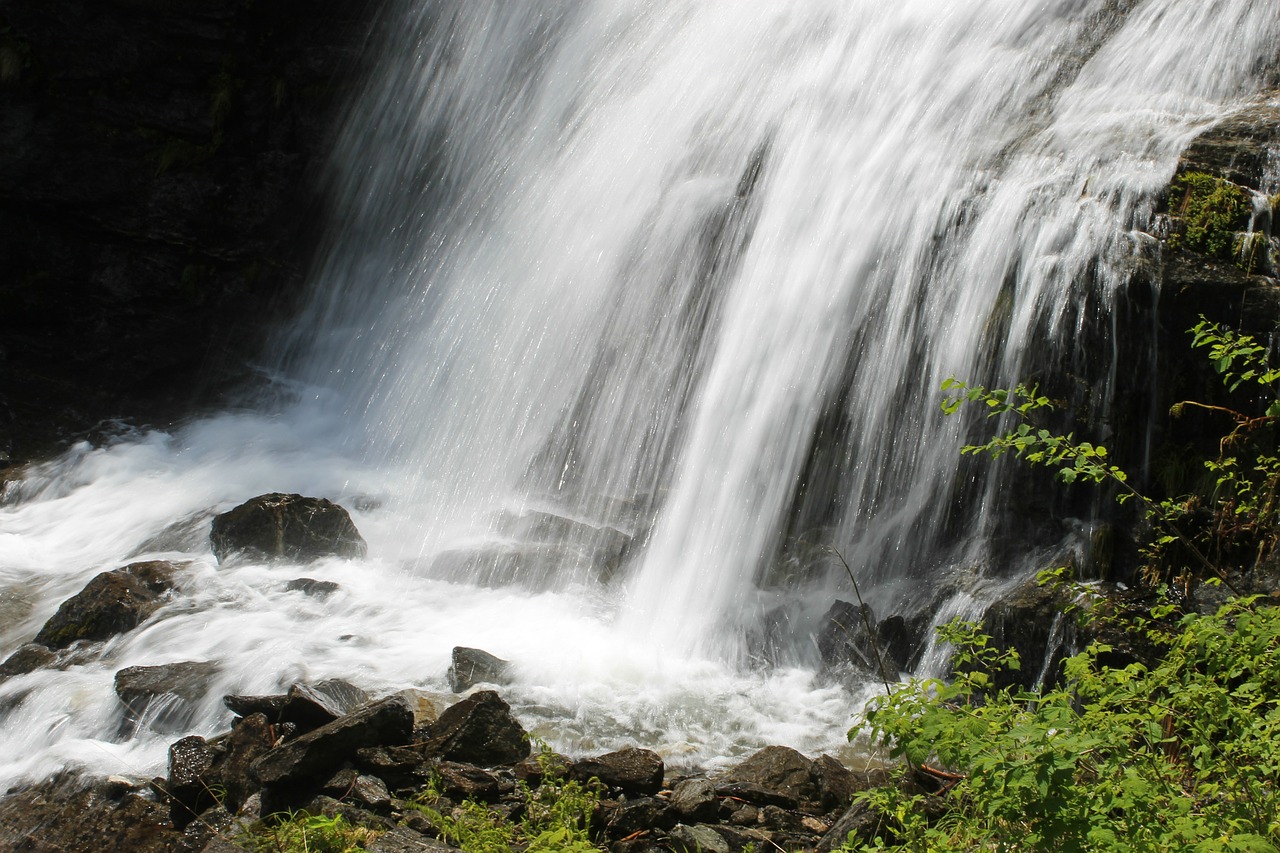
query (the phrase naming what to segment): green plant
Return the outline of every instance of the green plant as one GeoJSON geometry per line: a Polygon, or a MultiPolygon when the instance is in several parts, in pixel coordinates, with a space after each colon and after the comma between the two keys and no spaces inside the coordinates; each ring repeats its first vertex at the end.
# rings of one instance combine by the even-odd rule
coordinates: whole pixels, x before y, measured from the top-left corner
{"type": "Polygon", "coordinates": [[[375,839],[378,833],[372,830],[354,825],[341,815],[332,816],[312,815],[305,812],[290,812],[271,816],[257,823],[236,839],[239,844],[254,853],[353,853],[364,850],[366,845],[375,839]]]}
{"type": "Polygon", "coordinates": [[[925,795],[899,786],[875,789],[858,796],[883,819],[877,839],[859,848],[851,842],[845,849],[920,851],[983,850],[1065,851],[1278,850],[1280,843],[1280,805],[1275,796],[1280,769],[1280,608],[1257,608],[1253,601],[1239,599],[1212,616],[1187,615],[1173,635],[1156,630],[1151,637],[1167,649],[1162,663],[1150,669],[1137,664],[1114,670],[1099,662],[1110,648],[1098,643],[1065,662],[1066,684],[1043,694],[1012,688],[992,690],[989,673],[1014,661],[969,623],[953,623],[942,630],[945,639],[956,644],[958,659],[977,668],[961,667],[951,684],[936,680],[912,681],[888,697],[870,702],[864,724],[849,734],[866,730],[896,755],[922,763],[934,761],[953,771],[954,780],[944,794],[948,808],[940,819],[929,819],[925,795]]]}
{"type": "Polygon", "coordinates": [[[446,815],[435,807],[441,796],[438,781],[433,780],[411,806],[420,811],[437,827],[442,837],[468,853],[506,853],[517,848],[532,853],[596,853],[600,849],[590,840],[590,820],[600,800],[601,790],[598,781],[593,779],[586,783],[565,779],[555,756],[543,744],[537,758],[543,778],[536,788],[522,781],[518,784],[523,816],[516,822],[475,800],[467,800],[446,815]]]}
{"type": "Polygon", "coordinates": [[[1183,233],[1170,239],[1172,248],[1185,248],[1208,256],[1231,259],[1236,232],[1247,227],[1251,206],[1249,194],[1241,187],[1222,178],[1199,172],[1186,172],[1176,177],[1170,185],[1170,205],[1172,212],[1184,223],[1183,233]]]}

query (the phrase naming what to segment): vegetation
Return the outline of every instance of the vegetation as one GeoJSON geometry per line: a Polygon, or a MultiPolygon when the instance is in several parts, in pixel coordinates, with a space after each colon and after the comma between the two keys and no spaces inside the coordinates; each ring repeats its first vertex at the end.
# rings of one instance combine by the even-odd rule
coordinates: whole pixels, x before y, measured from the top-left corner
{"type": "Polygon", "coordinates": [[[414,805],[439,829],[441,836],[467,853],[507,853],[517,849],[532,853],[595,853],[601,849],[591,841],[591,818],[600,800],[601,788],[596,779],[586,783],[565,779],[554,755],[543,747],[537,760],[544,778],[535,788],[522,781],[518,787],[522,802],[522,816],[517,820],[473,800],[468,800],[447,814],[435,809],[440,797],[438,785],[430,785],[414,805]]]}
{"type": "Polygon", "coordinates": [[[1255,598],[1236,597],[1211,615],[1180,611],[1182,595],[1196,583],[1214,584],[1240,577],[1273,555],[1277,538],[1276,493],[1280,477],[1274,434],[1280,407],[1274,390],[1280,371],[1268,367],[1266,349],[1256,341],[1203,320],[1192,330],[1194,347],[1202,348],[1230,391],[1243,392],[1263,411],[1257,415],[1190,401],[1174,407],[1175,416],[1194,406],[1231,420],[1216,457],[1204,462],[1211,486],[1202,493],[1159,500],[1145,494],[1109,459],[1106,448],[1040,427],[1034,419],[1053,404],[1033,387],[993,390],[948,380],[947,413],[977,403],[1009,428],[964,452],[1014,456],[1052,469],[1062,481],[1108,485],[1120,500],[1139,500],[1149,527],[1141,579],[1162,593],[1161,603],[1125,630],[1141,632],[1160,653],[1156,661],[1107,666],[1111,647],[1098,641],[1065,662],[1061,684],[1034,692],[1020,687],[996,688],[993,673],[1020,665],[1015,652],[997,648],[974,624],[955,622],[940,631],[956,650],[953,680],[914,680],[870,704],[862,731],[908,762],[899,768],[902,783],[858,795],[881,819],[871,843],[844,849],[935,851],[971,850],[1280,851],[1280,609],[1255,598]],[[907,783],[918,768],[932,761],[946,769],[947,787],[933,795],[907,783]]]}
{"type": "Polygon", "coordinates": [[[1230,181],[1200,172],[1187,172],[1176,177],[1170,187],[1170,211],[1184,222],[1184,233],[1170,239],[1170,245],[1175,248],[1182,247],[1208,256],[1231,259],[1235,241],[1235,233],[1247,228],[1251,207],[1250,195],[1242,188],[1230,181]]]}
{"type": "Polygon", "coordinates": [[[236,839],[240,846],[255,853],[356,853],[377,836],[376,832],[353,824],[340,815],[331,817],[300,812],[291,812],[268,818],[253,825],[251,829],[236,839]]]}

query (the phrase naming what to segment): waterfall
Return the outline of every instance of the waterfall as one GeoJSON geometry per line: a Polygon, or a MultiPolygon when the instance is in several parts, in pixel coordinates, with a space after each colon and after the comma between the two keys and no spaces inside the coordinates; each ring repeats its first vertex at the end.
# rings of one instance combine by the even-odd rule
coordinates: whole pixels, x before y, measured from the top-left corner
{"type": "MultiPolygon", "coordinates": [[[[1187,141],[1275,80],[1280,22],[1272,0],[944,0],[747,2],[743,0],[402,0],[385,4],[377,32],[378,67],[353,103],[327,176],[331,227],[308,304],[268,356],[290,402],[263,412],[220,415],[171,434],[132,435],[34,468],[0,505],[0,644],[6,655],[91,576],[138,556],[189,560],[183,595],[142,628],[63,672],[38,672],[0,684],[0,762],[0,781],[72,764],[154,763],[162,740],[116,743],[111,673],[123,666],[172,660],[172,650],[223,662],[219,691],[266,692],[299,677],[348,676],[374,689],[440,683],[451,645],[478,645],[517,662],[513,702],[557,747],[576,752],[641,739],[677,762],[708,763],[768,742],[833,749],[857,708],[858,693],[814,677],[810,635],[818,615],[849,587],[840,553],[878,613],[960,612],[1027,568],[995,545],[1018,498],[1003,477],[957,468],[963,423],[939,415],[938,385],[950,375],[1004,384],[1073,366],[1089,386],[1079,405],[1104,414],[1129,371],[1109,330],[1139,254],[1155,251],[1144,229],[1187,141]],[[200,541],[209,516],[261,491],[315,492],[347,503],[370,544],[370,559],[310,566],[343,587],[327,604],[281,590],[298,567],[217,568],[200,541]]],[[[227,720],[214,695],[192,726],[210,734],[227,720]]]]}

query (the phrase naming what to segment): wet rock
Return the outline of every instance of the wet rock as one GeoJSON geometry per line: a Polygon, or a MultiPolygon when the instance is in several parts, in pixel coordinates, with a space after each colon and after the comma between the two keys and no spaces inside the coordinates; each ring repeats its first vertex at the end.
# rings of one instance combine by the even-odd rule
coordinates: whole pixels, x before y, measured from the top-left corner
{"type": "Polygon", "coordinates": [[[858,803],[853,805],[840,817],[827,834],[822,837],[817,846],[818,853],[830,853],[840,847],[852,838],[856,844],[865,844],[870,842],[881,832],[884,821],[883,817],[863,803],[858,803]]]}
{"type": "Polygon", "coordinates": [[[175,733],[185,728],[194,716],[199,703],[208,693],[212,680],[220,671],[218,663],[203,661],[186,661],[156,666],[126,668],[116,673],[114,681],[115,691],[126,708],[125,726],[122,733],[130,734],[142,723],[159,733],[175,733]]]}
{"type": "Polygon", "coordinates": [[[597,778],[605,785],[632,794],[651,795],[661,791],[664,773],[664,765],[660,755],[650,750],[631,747],[592,758],[583,759],[574,764],[572,771],[574,778],[582,780],[597,778]]]}
{"type": "Polygon", "coordinates": [[[260,786],[251,769],[254,762],[269,752],[276,744],[276,734],[265,715],[258,713],[241,719],[222,743],[225,753],[217,765],[217,778],[225,793],[224,805],[233,810],[241,808],[258,790],[260,786]]]}
{"type": "Polygon", "coordinates": [[[256,497],[233,509],[214,518],[210,535],[212,549],[220,563],[237,560],[307,562],[328,557],[360,558],[366,555],[367,547],[345,509],[327,500],[292,494],[272,493],[256,497]]]}
{"type": "Polygon", "coordinates": [[[672,849],[681,853],[730,853],[731,848],[726,840],[713,829],[707,826],[688,826],[680,824],[672,828],[669,834],[672,844],[672,849]]]}
{"type": "Polygon", "coordinates": [[[493,773],[475,765],[446,761],[438,763],[434,768],[442,786],[442,793],[455,800],[471,799],[494,802],[502,795],[513,791],[515,787],[514,783],[510,778],[504,779],[493,773]]]}
{"type": "Polygon", "coordinates": [[[759,806],[766,805],[774,805],[788,809],[797,808],[800,804],[798,798],[751,782],[730,781],[718,783],[715,789],[717,796],[730,798],[759,806]]]}
{"type": "Polygon", "coordinates": [[[510,667],[508,662],[479,649],[464,647],[455,647],[452,651],[452,661],[448,674],[451,690],[456,693],[462,693],[479,683],[504,684],[510,667]]]}
{"type": "Polygon", "coordinates": [[[811,777],[815,790],[817,801],[825,811],[847,808],[855,794],[867,788],[866,784],[859,784],[859,778],[838,760],[831,756],[824,754],[813,760],[811,767],[811,777]]]}
{"type": "Polygon", "coordinates": [[[1042,670],[1050,680],[1059,676],[1059,663],[1068,653],[1074,622],[1062,612],[1070,602],[1062,590],[1051,585],[1041,585],[1036,578],[1030,578],[993,603],[983,616],[982,627],[997,648],[1015,650],[1021,659],[1021,669],[991,673],[996,687],[1008,687],[1017,684],[1031,688],[1042,670]]]}
{"type": "Polygon", "coordinates": [[[818,797],[816,788],[812,780],[813,762],[792,748],[779,746],[769,746],[757,752],[722,776],[718,791],[735,787],[742,799],[761,804],[793,808],[800,803],[815,801],[818,797]],[[762,792],[771,796],[761,797],[762,792]]]}
{"type": "Polygon", "coordinates": [[[50,666],[58,660],[58,655],[43,645],[29,643],[20,647],[0,665],[0,681],[19,675],[24,675],[43,667],[50,666]]]}
{"type": "Polygon", "coordinates": [[[395,746],[362,748],[357,750],[354,763],[358,768],[383,780],[392,787],[399,789],[424,785],[431,776],[433,766],[427,762],[421,749],[413,747],[395,746]]]}
{"type": "Polygon", "coordinates": [[[896,681],[901,667],[900,662],[888,658],[888,650],[880,645],[878,636],[872,633],[876,624],[874,615],[868,606],[859,607],[837,599],[822,618],[814,639],[824,665],[829,668],[849,667],[860,676],[896,681]]]}
{"type": "Polygon", "coordinates": [[[109,783],[89,783],[73,777],[63,776],[0,798],[0,848],[27,853],[67,853],[71,851],[129,851],[133,853],[169,853],[202,848],[208,839],[208,831],[197,823],[180,832],[172,823],[166,807],[134,790],[109,783]]]}
{"type": "Polygon", "coordinates": [[[300,730],[307,731],[333,721],[368,702],[371,697],[365,691],[341,679],[331,679],[312,685],[298,683],[291,687],[280,710],[279,720],[296,723],[300,730]]]}
{"type": "Polygon", "coordinates": [[[367,774],[363,774],[351,767],[345,767],[333,775],[321,788],[321,792],[338,799],[354,803],[361,807],[380,812],[389,809],[391,805],[391,796],[386,784],[380,778],[367,774]]]}
{"type": "Polygon", "coordinates": [[[438,840],[430,838],[409,828],[401,826],[396,827],[381,835],[373,842],[365,848],[369,853],[445,853],[445,851],[454,851],[458,849],[438,840]]]}
{"type": "Polygon", "coordinates": [[[281,712],[289,697],[284,694],[263,696],[227,695],[223,697],[223,704],[236,715],[242,717],[246,717],[256,714],[262,714],[269,720],[274,722],[279,721],[281,712]]]}
{"type": "Polygon", "coordinates": [[[683,781],[674,786],[670,799],[671,806],[679,815],[682,820],[694,823],[704,823],[712,821],[717,817],[721,803],[715,792],[715,786],[711,781],[703,778],[696,778],[683,781]]]}
{"type": "Polygon", "coordinates": [[[510,711],[510,706],[493,691],[480,691],[448,708],[431,728],[431,738],[427,745],[428,753],[442,759],[487,766],[513,764],[530,755],[531,750],[526,732],[510,711]]]}
{"type": "Polygon", "coordinates": [[[172,802],[171,819],[176,826],[184,827],[208,807],[217,803],[214,794],[216,786],[211,777],[211,772],[221,752],[209,744],[203,737],[192,735],[174,742],[169,748],[167,785],[164,791],[172,802]]]}
{"type": "Polygon", "coordinates": [[[52,649],[63,649],[78,641],[102,641],[135,628],[160,606],[162,594],[173,588],[177,567],[168,562],[143,562],[97,575],[77,594],[64,602],[36,635],[34,642],[52,649]]]}
{"type": "Polygon", "coordinates": [[[346,761],[355,757],[357,750],[370,747],[403,745],[409,740],[413,726],[413,710],[399,697],[390,697],[355,711],[341,718],[281,744],[252,763],[251,771],[263,785],[278,785],[308,781],[318,781],[346,761]]]}
{"type": "Polygon", "coordinates": [[[341,586],[335,582],[304,578],[291,579],[286,585],[286,591],[299,591],[309,596],[317,598],[326,598],[339,590],[341,586]]]}
{"type": "Polygon", "coordinates": [[[607,833],[611,838],[623,838],[644,830],[657,829],[668,830],[676,824],[677,816],[667,803],[659,799],[651,797],[642,797],[623,804],[609,817],[606,825],[607,833]]]}
{"type": "Polygon", "coordinates": [[[573,762],[565,756],[560,754],[547,752],[529,756],[514,765],[512,769],[514,775],[518,780],[523,781],[535,788],[541,785],[548,773],[558,778],[567,778],[570,774],[573,762]]]}

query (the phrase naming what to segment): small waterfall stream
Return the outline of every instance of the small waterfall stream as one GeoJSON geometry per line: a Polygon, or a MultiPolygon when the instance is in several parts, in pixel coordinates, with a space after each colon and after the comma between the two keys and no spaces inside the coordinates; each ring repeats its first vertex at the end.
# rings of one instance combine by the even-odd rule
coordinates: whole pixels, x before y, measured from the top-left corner
{"type": "Polygon", "coordinates": [[[93,575],[139,557],[186,560],[180,593],[143,626],[67,664],[0,682],[0,784],[70,765],[152,772],[168,738],[120,739],[112,676],[120,667],[185,659],[219,660],[221,672],[192,728],[210,734],[226,724],[222,692],[269,692],[300,678],[346,677],[374,691],[412,685],[441,690],[452,645],[478,646],[514,661],[518,678],[505,691],[521,716],[558,748],[575,753],[640,741],[680,765],[713,764],[766,743],[835,750],[863,699],[859,688],[818,678],[811,636],[819,615],[849,587],[836,548],[879,614],[974,613],[1031,564],[997,555],[996,533],[1014,508],[1006,479],[957,473],[961,422],[940,417],[937,387],[949,375],[1006,383],[1087,359],[1088,408],[1104,413],[1124,372],[1157,367],[1121,362],[1117,348],[1081,354],[1082,341],[1104,342],[1137,253],[1153,249],[1144,229],[1187,141],[1275,80],[1280,21],[1272,0],[944,0],[744,2],[740,0],[394,0],[382,10],[379,69],[353,104],[328,177],[333,222],[308,305],[267,357],[285,401],[207,419],[172,433],[131,434],[35,467],[0,503],[0,654],[8,655],[93,575]],[[344,502],[371,545],[369,559],[304,566],[217,567],[205,544],[210,515],[265,491],[298,491],[344,502]],[[338,581],[341,591],[322,601],[284,588],[300,574],[338,581]]]}

